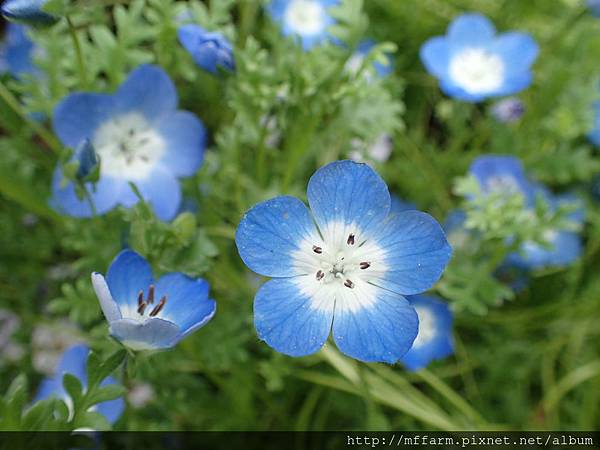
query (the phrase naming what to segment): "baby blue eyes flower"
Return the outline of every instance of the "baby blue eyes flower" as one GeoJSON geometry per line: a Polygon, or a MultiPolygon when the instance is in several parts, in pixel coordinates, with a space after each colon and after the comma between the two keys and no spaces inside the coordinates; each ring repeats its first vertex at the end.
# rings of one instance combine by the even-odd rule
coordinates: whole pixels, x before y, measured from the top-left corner
{"type": "Polygon", "coordinates": [[[523,103],[517,97],[508,97],[510,98],[503,99],[497,102],[492,106],[491,111],[492,116],[498,121],[504,123],[512,123],[517,121],[521,118],[525,111],[523,103]]]}
{"type": "Polygon", "coordinates": [[[410,304],[413,306],[417,313],[419,321],[419,327],[418,334],[411,348],[401,359],[406,368],[412,371],[415,371],[425,367],[434,359],[440,359],[450,355],[454,352],[454,348],[452,336],[453,315],[448,306],[436,297],[428,295],[416,295],[408,298],[410,304]]]}
{"type": "MultiPolygon", "coordinates": [[[[93,185],[88,182],[86,186],[98,214],[103,214],[119,205],[130,208],[139,200],[128,183],[133,183],[142,195],[152,206],[157,216],[163,220],[171,220],[178,210],[181,199],[181,190],[178,178],[192,176],[202,163],[206,137],[204,126],[194,114],[177,109],[178,99],[174,84],[162,69],[151,65],[143,65],[132,72],[115,94],[79,93],[70,94],[55,107],[53,118],[54,131],[66,147],[76,148],[88,138],[100,160],[99,181],[93,185]]],[[[54,174],[52,189],[53,193],[52,203],[56,208],[69,215],[77,217],[89,217],[94,213],[87,199],[78,197],[72,182],[64,186],[62,170],[58,167],[54,174]]]]}
{"type": "Polygon", "coordinates": [[[215,32],[210,32],[199,26],[192,24],[182,25],[178,30],[178,39],[183,46],[190,54],[197,65],[211,73],[216,74],[218,67],[231,71],[235,69],[232,46],[228,40],[220,34],[215,32]]]}
{"type": "Polygon", "coordinates": [[[327,12],[328,8],[339,4],[339,0],[272,0],[268,7],[268,11],[274,21],[278,23],[281,27],[282,31],[285,36],[298,36],[304,50],[308,50],[317,45],[327,40],[331,37],[327,30],[329,26],[333,25],[335,21],[327,12]]]}
{"type": "Polygon", "coordinates": [[[2,14],[6,19],[21,22],[28,23],[34,25],[48,25],[52,24],[58,20],[58,18],[43,11],[42,9],[48,0],[5,0],[1,7],[2,14]]]}
{"type": "Polygon", "coordinates": [[[511,95],[524,89],[531,84],[532,77],[530,68],[538,54],[538,47],[535,41],[527,34],[516,32],[509,32],[497,35],[493,24],[484,16],[477,14],[462,14],[451,23],[445,36],[440,36],[429,39],[421,48],[420,53],[421,59],[427,70],[439,80],[442,91],[451,97],[470,102],[478,102],[490,97],[511,95]]]}
{"type": "MultiPolygon", "coordinates": [[[[43,380],[34,401],[35,402],[48,398],[53,397],[64,400],[68,407],[72,408],[72,401],[68,394],[63,387],[63,378],[66,372],[78,378],[81,382],[84,389],[87,384],[87,377],[86,366],[89,353],[89,348],[84,345],[74,345],[66,350],[61,359],[56,370],[55,376],[43,380]]],[[[125,403],[122,397],[114,400],[103,402],[94,406],[95,410],[104,416],[109,423],[114,424],[122,414],[125,408],[125,403]]],[[[117,382],[111,375],[101,382],[102,387],[110,384],[117,384],[117,382]]]]}
{"type": "Polygon", "coordinates": [[[506,193],[507,195],[520,193],[524,196],[528,204],[533,203],[535,196],[534,188],[527,178],[522,165],[519,159],[511,156],[489,155],[477,158],[471,165],[470,172],[477,180],[483,194],[496,193],[506,193]]]}
{"type": "Polygon", "coordinates": [[[258,204],[245,214],[237,230],[236,243],[241,259],[254,272],[272,278],[257,291],[254,303],[255,326],[259,337],[277,351],[292,356],[302,356],[316,352],[323,346],[331,332],[339,349],[349,356],[364,361],[396,362],[410,347],[417,334],[417,315],[404,297],[425,291],[438,280],[450,258],[451,249],[439,224],[429,215],[415,210],[391,212],[391,200],[386,184],[369,165],[339,160],[320,169],[309,180],[307,192],[310,211],[303,202],[293,197],[281,196],[258,204]]]}
{"type": "Polygon", "coordinates": [[[37,74],[37,69],[33,63],[32,56],[35,50],[35,46],[26,33],[27,28],[23,25],[13,23],[9,23],[6,28],[6,32],[4,42],[0,43],[0,72],[9,72],[13,77],[18,78],[26,74],[37,74]]]}
{"type": "Polygon", "coordinates": [[[166,349],[172,347],[185,337],[205,325],[214,316],[216,309],[216,302],[208,297],[209,285],[205,280],[192,278],[180,273],[169,273],[154,281],[151,269],[147,261],[137,253],[125,249],[114,260],[108,270],[106,278],[97,272],[92,274],[92,282],[103,312],[109,324],[110,334],[124,345],[134,350],[151,350],[166,349]]]}

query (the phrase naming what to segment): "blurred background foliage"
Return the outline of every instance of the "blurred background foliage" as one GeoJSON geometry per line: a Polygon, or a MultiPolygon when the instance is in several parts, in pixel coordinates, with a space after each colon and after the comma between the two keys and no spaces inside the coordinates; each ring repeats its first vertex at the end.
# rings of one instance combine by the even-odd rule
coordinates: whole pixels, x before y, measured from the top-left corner
{"type": "Polygon", "coordinates": [[[169,351],[138,358],[126,381],[128,408],[114,429],[138,430],[331,429],[598,429],[600,425],[600,278],[600,206],[590,193],[593,177],[600,172],[600,156],[584,136],[592,126],[592,102],[597,98],[600,69],[600,19],[591,16],[581,0],[387,0],[347,1],[335,11],[335,33],[346,45],[325,45],[306,52],[280,34],[257,0],[91,2],[61,0],[51,4],[68,12],[82,46],[86,72],[82,75],[65,22],[31,33],[41,49],[35,60],[45,77],[3,78],[0,105],[0,307],[19,317],[11,343],[21,351],[3,349],[0,358],[0,391],[5,392],[18,374],[26,374],[28,400],[66,343],[83,340],[104,356],[116,351],[89,281],[91,271],[103,272],[124,244],[145,255],[158,273],[176,270],[208,279],[219,311],[211,323],[169,351]],[[262,280],[247,270],[239,259],[232,237],[243,213],[255,203],[281,193],[304,198],[307,179],[322,164],[347,157],[351,148],[374,142],[383,132],[392,135],[393,149],[387,162],[372,162],[393,193],[442,220],[462,202],[454,186],[476,156],[491,152],[521,157],[529,174],[558,192],[575,189],[586,202],[585,251],[578,262],[567,268],[534,272],[527,287],[516,294],[493,275],[497,241],[483,239],[474,251],[457,251],[437,290],[454,308],[456,355],[413,374],[399,366],[357,363],[342,356],[331,345],[315,356],[294,359],[277,353],[256,338],[252,321],[252,298],[262,280]],[[185,197],[196,206],[170,223],[159,222],[145,205],[84,220],[60,216],[47,207],[52,170],[64,152],[45,123],[31,121],[27,115],[35,111],[51,116],[53,106],[67,93],[76,90],[113,91],[132,69],[144,62],[154,62],[166,69],[177,85],[181,108],[194,111],[210,129],[210,146],[201,172],[184,182],[185,197]],[[419,47],[428,37],[443,34],[450,20],[465,11],[481,11],[502,31],[515,29],[531,33],[540,46],[532,85],[519,95],[526,112],[517,123],[500,123],[490,116],[490,103],[466,104],[444,97],[418,58],[419,47]],[[235,45],[236,73],[219,79],[197,69],[176,38],[178,18],[189,7],[196,22],[224,33],[235,45]],[[354,48],[364,36],[380,41],[358,74],[343,69],[354,48]],[[368,63],[393,51],[394,75],[383,79],[367,80],[368,63]],[[25,109],[9,107],[13,97],[20,97],[25,109]]]}

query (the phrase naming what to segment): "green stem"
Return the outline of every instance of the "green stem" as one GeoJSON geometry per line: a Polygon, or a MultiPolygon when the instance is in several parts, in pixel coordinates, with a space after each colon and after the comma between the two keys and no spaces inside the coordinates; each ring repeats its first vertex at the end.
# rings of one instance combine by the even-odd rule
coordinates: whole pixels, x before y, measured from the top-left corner
{"type": "Polygon", "coordinates": [[[22,107],[18,100],[2,82],[0,82],[0,97],[32,130],[36,134],[44,141],[51,150],[57,154],[61,152],[62,148],[61,146],[52,133],[51,133],[41,125],[28,117],[28,115],[24,112],[22,107]]]}
{"type": "Polygon", "coordinates": [[[70,17],[66,16],[67,21],[70,35],[72,40],[76,56],[78,66],[81,88],[88,88],[87,74],[83,54],[78,36],[77,35],[76,28],[73,23],[70,17]]]}

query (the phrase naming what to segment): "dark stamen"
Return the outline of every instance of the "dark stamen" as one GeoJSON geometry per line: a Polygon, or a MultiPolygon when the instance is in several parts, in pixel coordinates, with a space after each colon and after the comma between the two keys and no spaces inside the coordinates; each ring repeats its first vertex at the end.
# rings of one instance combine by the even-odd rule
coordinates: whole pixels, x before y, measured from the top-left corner
{"type": "Polygon", "coordinates": [[[366,269],[370,267],[370,263],[368,262],[361,262],[360,265],[360,269],[366,269]]]}
{"type": "Polygon", "coordinates": [[[354,245],[355,243],[355,236],[354,234],[350,234],[348,237],[347,242],[348,245],[354,245]]]}
{"type": "Polygon", "coordinates": [[[150,317],[153,317],[157,315],[163,308],[167,300],[167,296],[163,296],[160,300],[156,307],[150,312],[150,317]]]}
{"type": "Polygon", "coordinates": [[[316,274],[316,278],[319,282],[325,275],[324,272],[321,270],[319,270],[316,274]]]}
{"type": "Polygon", "coordinates": [[[149,288],[148,292],[148,296],[147,303],[149,304],[153,304],[154,300],[155,293],[155,289],[154,285],[150,285],[149,288]]]}
{"type": "Polygon", "coordinates": [[[143,292],[141,289],[138,294],[137,302],[138,304],[138,309],[144,303],[143,300],[143,292]]]}
{"type": "Polygon", "coordinates": [[[322,248],[317,246],[313,245],[312,249],[315,253],[320,254],[322,253],[322,248]]]}
{"type": "Polygon", "coordinates": [[[345,286],[352,289],[354,287],[354,283],[351,280],[347,279],[344,284],[344,286],[345,286]]]}
{"type": "Polygon", "coordinates": [[[141,315],[143,315],[146,307],[147,305],[146,303],[142,303],[138,305],[137,312],[141,315]]]}
{"type": "Polygon", "coordinates": [[[140,158],[142,161],[147,162],[149,161],[149,158],[145,155],[141,155],[140,158]]]}
{"type": "Polygon", "coordinates": [[[132,128],[130,129],[129,129],[128,133],[130,137],[134,135],[135,134],[135,130],[132,128]]]}

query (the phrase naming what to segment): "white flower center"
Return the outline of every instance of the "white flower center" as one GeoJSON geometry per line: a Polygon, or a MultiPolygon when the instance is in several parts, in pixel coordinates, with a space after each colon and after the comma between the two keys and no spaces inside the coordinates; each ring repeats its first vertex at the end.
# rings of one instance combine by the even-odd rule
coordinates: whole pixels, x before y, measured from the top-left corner
{"type": "Polygon", "coordinates": [[[421,306],[415,306],[419,321],[419,325],[418,334],[413,344],[413,348],[418,348],[430,342],[434,337],[436,333],[436,322],[435,317],[429,308],[421,306]]]}
{"type": "Polygon", "coordinates": [[[157,300],[155,297],[155,289],[154,285],[150,285],[147,291],[147,295],[144,299],[144,293],[141,289],[138,294],[136,307],[132,307],[128,304],[120,307],[121,314],[123,318],[131,319],[140,322],[144,322],[150,318],[156,317],[160,315],[161,311],[163,311],[168,299],[166,295],[157,300]]]}
{"type": "Polygon", "coordinates": [[[501,58],[497,55],[481,48],[467,48],[454,56],[450,62],[449,73],[454,82],[470,94],[481,94],[493,91],[500,87],[504,79],[504,64],[501,58]]]}
{"type": "Polygon", "coordinates": [[[495,175],[488,178],[485,183],[488,191],[493,192],[501,193],[512,194],[516,193],[520,191],[518,183],[516,179],[509,175],[503,174],[501,175],[495,175]]]}
{"type": "Polygon", "coordinates": [[[299,273],[307,274],[295,278],[303,293],[313,299],[313,307],[319,309],[330,309],[336,300],[345,302],[344,307],[354,310],[367,306],[375,302],[375,286],[371,283],[379,278],[386,269],[384,251],[376,244],[364,236],[356,226],[339,223],[330,223],[323,231],[323,238],[319,235],[312,235],[302,241],[299,248],[294,255],[295,265],[299,273]]]}
{"type": "Polygon", "coordinates": [[[140,113],[128,113],[110,119],[102,124],[93,136],[92,143],[101,161],[101,174],[127,179],[138,180],[146,178],[161,158],[165,150],[165,142],[161,136],[140,113]]]}
{"type": "Polygon", "coordinates": [[[323,7],[319,2],[311,0],[293,0],[286,9],[284,19],[289,28],[298,34],[303,35],[310,35],[319,33],[323,30],[325,23],[325,12],[323,7]]]}

